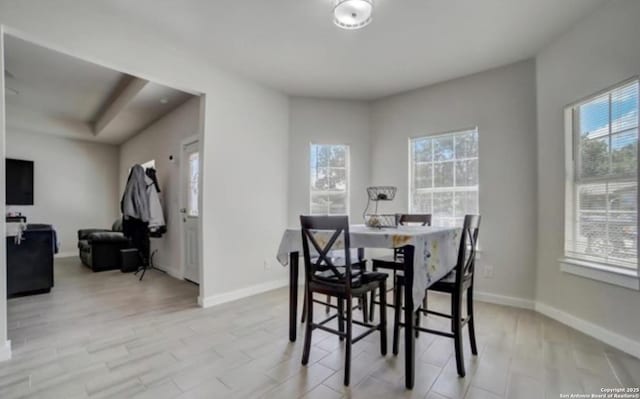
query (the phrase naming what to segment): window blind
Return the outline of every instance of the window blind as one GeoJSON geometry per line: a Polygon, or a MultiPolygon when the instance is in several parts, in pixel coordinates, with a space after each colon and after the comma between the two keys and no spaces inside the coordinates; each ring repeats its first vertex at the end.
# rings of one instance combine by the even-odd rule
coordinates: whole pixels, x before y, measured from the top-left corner
{"type": "Polygon", "coordinates": [[[432,224],[443,226],[461,226],[465,214],[478,214],[478,191],[479,187],[478,172],[478,134],[477,129],[473,129],[445,134],[416,138],[410,140],[410,212],[415,213],[427,213],[432,214],[432,224]]]}
{"type": "Polygon", "coordinates": [[[605,93],[594,96],[572,108],[573,154],[573,185],[567,208],[568,221],[565,242],[565,255],[571,257],[627,268],[637,269],[638,253],[637,249],[638,205],[637,187],[638,183],[638,81],[634,80],[605,93]]]}

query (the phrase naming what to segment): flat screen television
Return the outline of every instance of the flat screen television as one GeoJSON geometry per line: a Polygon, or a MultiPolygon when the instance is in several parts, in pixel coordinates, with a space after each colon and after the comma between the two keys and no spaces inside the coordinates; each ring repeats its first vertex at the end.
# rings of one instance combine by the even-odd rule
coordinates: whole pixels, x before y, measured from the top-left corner
{"type": "Polygon", "coordinates": [[[12,159],[6,158],[6,205],[34,205],[34,161],[12,159]]]}

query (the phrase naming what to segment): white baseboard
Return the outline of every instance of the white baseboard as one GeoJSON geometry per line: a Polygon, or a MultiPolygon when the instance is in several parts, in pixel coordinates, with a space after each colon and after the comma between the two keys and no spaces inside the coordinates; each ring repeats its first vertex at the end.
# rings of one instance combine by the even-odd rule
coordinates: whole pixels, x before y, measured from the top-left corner
{"type": "Polygon", "coordinates": [[[536,302],[535,307],[536,311],[553,319],[601,341],[633,356],[640,358],[640,342],[636,341],[607,329],[548,305],[541,302],[536,302]]]}
{"type": "Polygon", "coordinates": [[[10,360],[12,356],[11,349],[11,342],[12,341],[8,340],[3,344],[5,345],[0,346],[0,362],[10,360]]]}
{"type": "Polygon", "coordinates": [[[203,298],[199,296],[198,299],[198,303],[201,307],[206,308],[241,299],[251,296],[288,286],[289,284],[289,278],[286,279],[276,280],[251,286],[244,288],[203,298]]]}
{"type": "Polygon", "coordinates": [[[75,257],[79,256],[77,251],[70,251],[66,252],[60,252],[54,255],[54,258],[66,258],[75,257]]]}
{"type": "Polygon", "coordinates": [[[180,280],[184,280],[183,276],[174,269],[172,268],[166,267],[159,265],[154,265],[154,267],[172,277],[180,280]]]}
{"type": "Polygon", "coordinates": [[[484,292],[473,292],[474,299],[481,302],[503,305],[519,308],[526,309],[534,309],[535,303],[533,300],[515,297],[507,296],[484,292]]]}
{"type": "Polygon", "coordinates": [[[477,301],[509,306],[526,309],[531,309],[603,342],[631,355],[640,358],[640,341],[636,341],[595,324],[538,301],[537,301],[482,292],[475,292],[474,297],[477,301]]]}
{"type": "Polygon", "coordinates": [[[174,269],[169,268],[167,269],[160,269],[162,270],[172,277],[180,280],[184,280],[184,277],[174,269]]]}

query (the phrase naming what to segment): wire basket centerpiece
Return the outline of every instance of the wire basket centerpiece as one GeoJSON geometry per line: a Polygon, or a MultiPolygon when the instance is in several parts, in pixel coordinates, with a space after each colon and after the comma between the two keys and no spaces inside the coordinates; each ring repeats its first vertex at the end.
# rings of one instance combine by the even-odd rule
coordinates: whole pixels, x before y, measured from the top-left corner
{"type": "Polygon", "coordinates": [[[367,192],[369,201],[392,201],[395,197],[397,191],[397,187],[389,186],[373,186],[367,188],[367,192]]]}
{"type": "Polygon", "coordinates": [[[391,228],[397,226],[396,215],[394,214],[378,214],[378,203],[381,201],[392,201],[395,197],[398,188],[391,186],[373,186],[367,188],[368,200],[363,216],[366,226],[378,228],[391,228]],[[375,202],[375,209],[373,213],[368,213],[371,202],[375,202]]]}

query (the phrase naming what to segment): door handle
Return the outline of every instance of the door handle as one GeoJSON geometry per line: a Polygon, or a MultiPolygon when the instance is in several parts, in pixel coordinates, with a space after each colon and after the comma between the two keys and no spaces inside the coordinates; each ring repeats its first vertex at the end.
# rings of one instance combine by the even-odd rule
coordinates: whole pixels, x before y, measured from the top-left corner
{"type": "Polygon", "coordinates": [[[187,209],[185,208],[180,208],[179,211],[180,213],[185,214],[187,213],[187,209]]]}

